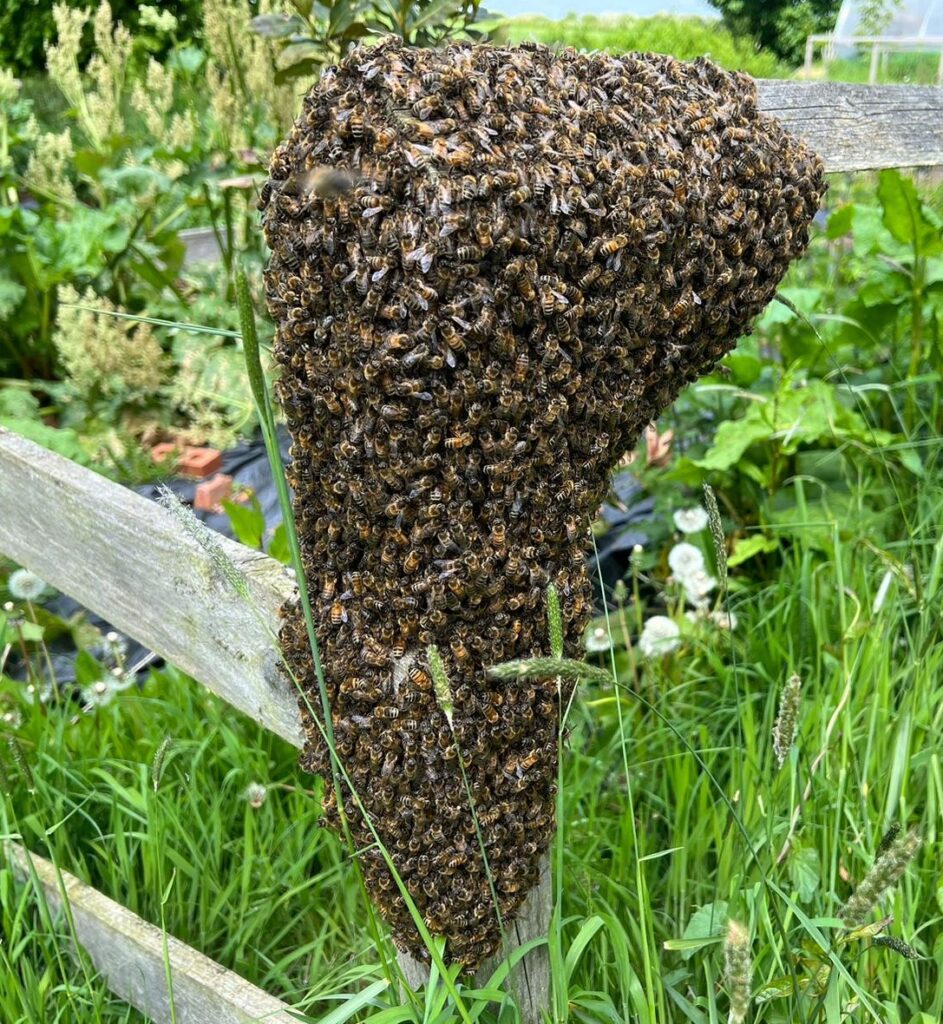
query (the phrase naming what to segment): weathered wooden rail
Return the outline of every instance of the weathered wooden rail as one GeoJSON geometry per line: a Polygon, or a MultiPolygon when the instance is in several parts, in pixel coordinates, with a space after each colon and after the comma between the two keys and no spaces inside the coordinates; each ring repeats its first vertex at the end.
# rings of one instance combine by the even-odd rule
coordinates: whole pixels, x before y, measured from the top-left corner
{"type": "Polygon", "coordinates": [[[168,965],[173,974],[173,998],[177,1024],[247,1024],[264,1021],[268,1024],[297,1024],[297,1017],[289,1013],[290,1007],[173,937],[164,938],[162,931],[47,860],[10,842],[4,848],[14,874],[24,882],[32,882],[53,916],[61,912],[67,899],[74,936],[113,992],[155,1021],[171,1020],[170,995],[167,988],[165,970],[168,965]]]}
{"type": "MultiPolygon", "coordinates": [[[[248,582],[249,600],[237,599],[212,555],[191,537],[172,514],[138,495],[0,428],[0,552],[28,568],[184,670],[228,702],[295,746],[303,744],[296,699],[278,670],[277,608],[294,590],[291,575],[276,561],[222,538],[220,547],[248,582]]],[[[766,81],[758,83],[760,106],[819,151],[829,172],[943,165],[943,89],[931,87],[887,87],[766,81]]],[[[98,893],[35,857],[30,871],[25,850],[7,849],[16,869],[38,880],[54,907],[69,900],[79,942],[95,956],[114,956],[131,941],[131,932],[150,936],[134,946],[134,971],[149,978],[147,999],[116,975],[105,973],[111,988],[162,1024],[172,1019],[161,945],[143,922],[98,893]]],[[[288,1020],[286,1008],[234,976],[170,939],[177,1021],[197,1024],[209,1021],[288,1020]],[[196,992],[193,1012],[179,993],[196,992]]],[[[527,987],[516,984],[526,1023],[539,1021],[550,978],[539,950],[531,956],[527,987]]],[[[515,945],[546,932],[550,890],[545,877],[515,924],[515,945]]],[[[422,980],[416,965],[403,962],[411,981],[422,980]]]]}

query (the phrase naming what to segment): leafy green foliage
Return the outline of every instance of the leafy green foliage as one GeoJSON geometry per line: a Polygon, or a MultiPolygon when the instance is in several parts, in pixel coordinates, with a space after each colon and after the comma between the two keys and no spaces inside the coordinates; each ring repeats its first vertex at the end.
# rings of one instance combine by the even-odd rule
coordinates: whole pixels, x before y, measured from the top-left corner
{"type": "Polygon", "coordinates": [[[724,21],[734,36],[753,38],[757,46],[777,55],[781,59],[794,65],[801,62],[807,36],[813,33],[829,31],[833,28],[842,0],[710,0],[711,5],[722,12],[724,21]]]}
{"type": "Polygon", "coordinates": [[[282,81],[313,76],[323,67],[340,59],[350,45],[365,37],[394,34],[410,45],[433,46],[446,38],[464,35],[469,38],[482,38],[484,33],[471,27],[478,16],[480,0],[324,0],[290,0],[294,13],[269,13],[256,16],[251,24],[257,34],[278,44],[276,81],[282,81]]]}

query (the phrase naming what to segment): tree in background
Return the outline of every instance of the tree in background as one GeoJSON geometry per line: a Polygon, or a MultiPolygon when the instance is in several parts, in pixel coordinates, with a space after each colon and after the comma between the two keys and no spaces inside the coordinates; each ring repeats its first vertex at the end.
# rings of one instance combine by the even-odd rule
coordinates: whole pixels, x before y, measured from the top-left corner
{"type": "Polygon", "coordinates": [[[833,28],[842,0],[710,0],[711,4],[722,13],[724,22],[735,36],[751,36],[759,47],[773,52],[783,60],[796,65],[801,62],[807,35],[811,33],[829,31],[833,28]]]}
{"type": "Polygon", "coordinates": [[[903,5],[903,0],[863,0],[859,4],[860,20],[859,33],[867,35],[879,35],[890,25],[894,15],[903,5]]]}

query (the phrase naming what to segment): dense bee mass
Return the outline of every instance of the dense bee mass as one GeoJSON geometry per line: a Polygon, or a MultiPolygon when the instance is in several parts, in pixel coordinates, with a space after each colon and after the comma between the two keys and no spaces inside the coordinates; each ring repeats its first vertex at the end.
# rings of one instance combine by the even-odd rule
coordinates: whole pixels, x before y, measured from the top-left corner
{"type": "MultiPolygon", "coordinates": [[[[613,465],[685,385],[714,366],[769,300],[790,261],[802,252],[824,185],[819,159],[757,108],[753,83],[703,60],[688,64],[661,55],[610,56],[469,45],[418,51],[387,41],[354,51],[311,90],[289,138],[276,150],[260,202],[272,258],[265,277],[269,308],[277,324],[278,393],[293,436],[291,482],[340,754],[432,933],[447,936],[447,957],[474,969],[500,942],[496,913],[459,764],[464,761],[503,918],[511,918],[532,885],[553,831],[558,697],[556,682],[491,684],[482,668],[504,660],[546,653],[545,591],[552,580],[560,593],[570,655],[591,612],[584,542],[613,465]],[[455,700],[452,726],[437,705],[424,650],[434,642],[445,659],[455,700]]],[[[406,908],[364,824],[346,799],[368,886],[403,947],[426,956],[406,908]]],[[[319,704],[301,613],[288,610],[282,636],[286,655],[317,708],[319,704]]],[[[326,747],[306,708],[305,768],[329,775],[326,747]]]]}

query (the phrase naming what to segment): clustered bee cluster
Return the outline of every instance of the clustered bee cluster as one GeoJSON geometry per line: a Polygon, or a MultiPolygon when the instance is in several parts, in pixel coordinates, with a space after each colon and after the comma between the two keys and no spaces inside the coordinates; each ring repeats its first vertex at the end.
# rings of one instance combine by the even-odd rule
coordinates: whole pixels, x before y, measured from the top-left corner
{"type": "MultiPolygon", "coordinates": [[[[611,56],[462,44],[423,51],[389,41],[355,49],[312,88],[289,138],[276,149],[260,202],[272,257],[265,276],[269,308],[277,324],[278,393],[293,439],[290,479],[340,756],[430,931],[447,937],[447,956],[472,970],[500,944],[496,910],[460,766],[464,764],[503,921],[507,924],[533,884],[553,832],[559,698],[557,681],[495,683],[483,674],[489,664],[546,653],[545,592],[552,581],[559,592],[569,652],[575,655],[592,606],[584,553],[588,524],[606,493],[610,469],[684,386],[715,365],[770,299],[789,262],[801,253],[824,187],[819,159],[758,110],[753,82],[702,60],[686,63],[661,55],[611,56]],[[454,707],[450,722],[437,702],[425,651],[435,643],[446,664],[454,707]]],[[[401,945],[420,958],[427,956],[403,901],[360,815],[344,796],[368,886],[401,945]]],[[[320,707],[301,611],[287,610],[282,637],[287,660],[320,707]]],[[[307,709],[306,769],[329,775],[329,758],[320,732],[307,709]]],[[[326,816],[338,822],[333,793],[326,816]]]]}

